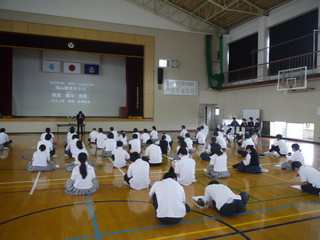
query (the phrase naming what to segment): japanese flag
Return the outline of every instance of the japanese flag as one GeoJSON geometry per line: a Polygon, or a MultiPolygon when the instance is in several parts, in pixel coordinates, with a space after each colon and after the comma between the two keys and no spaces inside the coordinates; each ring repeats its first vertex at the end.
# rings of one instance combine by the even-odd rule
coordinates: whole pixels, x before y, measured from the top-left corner
{"type": "Polygon", "coordinates": [[[80,74],[80,72],[81,64],[79,63],[68,62],[64,62],[63,69],[64,69],[64,73],[67,73],[80,74]]]}

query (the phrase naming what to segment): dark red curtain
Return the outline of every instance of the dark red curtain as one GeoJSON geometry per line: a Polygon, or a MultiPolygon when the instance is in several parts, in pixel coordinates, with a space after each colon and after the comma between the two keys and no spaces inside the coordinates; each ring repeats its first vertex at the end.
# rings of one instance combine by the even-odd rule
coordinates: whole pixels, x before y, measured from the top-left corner
{"type": "Polygon", "coordinates": [[[143,58],[135,58],[127,57],[126,60],[126,84],[127,102],[126,107],[127,105],[127,115],[129,118],[134,117],[143,118],[143,58]]]}
{"type": "Polygon", "coordinates": [[[12,48],[2,48],[0,46],[0,98],[0,113],[3,117],[4,118],[11,118],[12,116],[12,48]]]}

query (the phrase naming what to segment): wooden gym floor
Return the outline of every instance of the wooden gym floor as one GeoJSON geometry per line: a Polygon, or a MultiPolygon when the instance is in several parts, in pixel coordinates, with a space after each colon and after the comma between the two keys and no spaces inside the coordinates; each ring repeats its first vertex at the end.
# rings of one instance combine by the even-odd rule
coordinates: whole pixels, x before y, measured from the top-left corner
{"type": "MultiPolygon", "coordinates": [[[[291,187],[288,183],[295,175],[292,171],[282,170],[274,165],[285,161],[285,157],[265,157],[260,159],[263,169],[268,169],[265,173],[254,175],[236,172],[231,165],[243,159],[236,155],[236,150],[233,141],[226,151],[228,156],[228,165],[231,176],[226,179],[218,180],[228,186],[236,193],[243,191],[249,192],[250,198],[246,212],[230,217],[222,217],[213,209],[202,210],[195,207],[193,197],[203,195],[205,187],[211,179],[206,176],[203,170],[209,163],[199,159],[199,154],[204,150],[200,146],[192,156],[196,161],[196,177],[197,181],[190,186],[184,187],[191,210],[179,224],[170,226],[161,225],[156,219],[153,207],[148,197],[149,189],[137,191],[124,185],[123,176],[128,169],[114,169],[110,159],[101,157],[95,147],[87,146],[90,156],[90,160],[94,162],[96,167],[96,174],[101,188],[95,194],[88,196],[71,196],[64,192],[64,186],[71,173],[65,171],[65,165],[73,160],[64,156],[63,147],[65,135],[54,136],[57,142],[55,162],[61,167],[51,172],[31,173],[26,170],[40,135],[35,135],[14,135],[9,137],[15,142],[8,150],[0,152],[0,202],[1,206],[0,225],[0,239],[42,239],[64,239],[68,240],[85,239],[140,239],[221,239],[225,240],[246,239],[264,240],[277,239],[303,240],[310,239],[320,239],[320,197],[304,193],[291,187]]],[[[298,142],[305,156],[307,164],[319,169],[320,165],[320,147],[316,144],[298,142]]],[[[150,175],[152,183],[161,179],[164,173],[169,169],[170,162],[165,155],[162,166],[151,168],[150,175]]],[[[265,152],[274,139],[264,138],[257,142],[257,148],[260,153],[265,152]]],[[[288,141],[289,147],[294,142],[288,141]]],[[[176,134],[172,134],[172,138],[176,138],[176,134]]],[[[177,146],[175,141],[173,149],[177,146]]],[[[83,140],[87,141],[87,135],[83,140]]]]}

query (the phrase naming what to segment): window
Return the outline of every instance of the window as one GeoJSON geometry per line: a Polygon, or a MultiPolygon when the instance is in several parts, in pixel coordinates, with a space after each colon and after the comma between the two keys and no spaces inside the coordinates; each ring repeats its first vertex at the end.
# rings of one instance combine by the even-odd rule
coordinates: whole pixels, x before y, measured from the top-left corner
{"type": "Polygon", "coordinates": [[[312,123],[293,123],[279,122],[275,121],[277,122],[270,122],[270,133],[273,137],[277,134],[282,134],[284,138],[285,137],[294,139],[309,140],[314,140],[314,124],[312,123]]]}

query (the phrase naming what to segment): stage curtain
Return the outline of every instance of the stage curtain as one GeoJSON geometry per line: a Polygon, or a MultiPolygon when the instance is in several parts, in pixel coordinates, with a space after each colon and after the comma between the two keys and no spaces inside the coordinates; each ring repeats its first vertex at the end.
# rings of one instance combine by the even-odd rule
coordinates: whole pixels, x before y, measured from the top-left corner
{"type": "Polygon", "coordinates": [[[11,118],[12,116],[12,48],[5,48],[0,47],[0,100],[0,112],[3,118],[11,118]]]}

